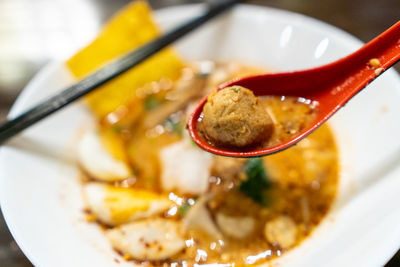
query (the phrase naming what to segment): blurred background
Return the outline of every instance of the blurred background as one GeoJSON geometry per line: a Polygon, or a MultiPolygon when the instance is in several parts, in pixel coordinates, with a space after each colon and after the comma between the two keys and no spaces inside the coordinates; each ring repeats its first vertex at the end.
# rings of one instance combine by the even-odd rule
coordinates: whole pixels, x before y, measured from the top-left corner
{"type": "MultiPolygon", "coordinates": [[[[0,0],[0,122],[4,120],[9,109],[19,93],[38,70],[51,60],[60,60],[66,57],[93,38],[100,27],[112,14],[131,1],[127,0],[0,0]]],[[[385,30],[400,19],[400,0],[337,0],[333,1],[309,0],[249,0],[248,3],[283,9],[300,13],[316,18],[341,28],[366,42],[385,30]]],[[[25,257],[11,237],[0,213],[0,266],[20,267],[33,265],[25,257]]],[[[148,0],[152,7],[156,9],[174,5],[205,2],[205,1],[171,0],[148,0]]],[[[397,253],[386,266],[400,266],[400,253],[397,253]]],[[[399,64],[395,67],[400,70],[399,64]]]]}

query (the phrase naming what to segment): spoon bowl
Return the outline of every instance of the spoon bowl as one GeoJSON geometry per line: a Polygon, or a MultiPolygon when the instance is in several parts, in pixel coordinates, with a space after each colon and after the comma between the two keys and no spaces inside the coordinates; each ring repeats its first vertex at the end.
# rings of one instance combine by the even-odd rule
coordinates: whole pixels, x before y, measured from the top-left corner
{"type": "Polygon", "coordinates": [[[355,95],[400,59],[400,21],[390,28],[355,52],[341,59],[326,65],[301,71],[265,74],[247,77],[228,82],[220,86],[217,90],[236,85],[251,89],[256,96],[294,96],[312,100],[318,103],[316,118],[312,124],[293,138],[278,145],[265,148],[239,151],[216,147],[199,135],[198,123],[201,119],[203,108],[207,100],[207,96],[202,100],[191,115],[188,122],[188,132],[196,144],[206,151],[223,156],[238,157],[258,157],[275,153],[290,147],[314,131],[326,121],[355,95]]]}

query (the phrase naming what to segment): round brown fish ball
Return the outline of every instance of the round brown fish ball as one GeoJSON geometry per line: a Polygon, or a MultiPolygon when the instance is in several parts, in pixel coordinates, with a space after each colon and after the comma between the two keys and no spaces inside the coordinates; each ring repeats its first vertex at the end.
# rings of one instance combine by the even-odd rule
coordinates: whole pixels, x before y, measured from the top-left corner
{"type": "Polygon", "coordinates": [[[259,102],[259,100],[250,89],[239,86],[228,87],[216,92],[209,96],[203,110],[203,124],[206,137],[218,144],[237,147],[242,147],[256,144],[269,139],[273,130],[273,124],[269,115],[259,102]]]}

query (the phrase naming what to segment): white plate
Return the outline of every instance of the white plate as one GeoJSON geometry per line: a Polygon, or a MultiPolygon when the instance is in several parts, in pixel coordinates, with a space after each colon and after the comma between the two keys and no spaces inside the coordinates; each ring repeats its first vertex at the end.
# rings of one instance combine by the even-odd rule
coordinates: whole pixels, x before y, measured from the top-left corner
{"type": "MultiPolygon", "coordinates": [[[[384,264],[400,246],[400,134],[400,79],[395,71],[388,71],[355,98],[330,120],[338,142],[341,166],[341,180],[338,200],[328,217],[309,239],[300,246],[277,261],[286,266],[379,266],[384,264]]],[[[26,131],[10,144],[1,148],[0,161],[0,194],[3,213],[14,238],[31,261],[38,266],[123,266],[114,262],[115,255],[98,228],[83,221],[82,202],[72,147],[80,126],[90,120],[82,104],[74,104],[26,131]]],[[[361,42],[344,32],[316,20],[297,14],[263,7],[243,5],[186,37],[177,44],[177,49],[187,59],[239,60],[244,62],[281,70],[299,69],[323,64],[348,54],[361,46],[361,42]]],[[[10,116],[14,116],[40,99],[71,82],[70,74],[61,63],[52,63],[43,69],[26,88],[11,111],[10,116]]],[[[200,6],[180,6],[157,11],[157,19],[164,28],[168,28],[200,12],[200,6]]]]}

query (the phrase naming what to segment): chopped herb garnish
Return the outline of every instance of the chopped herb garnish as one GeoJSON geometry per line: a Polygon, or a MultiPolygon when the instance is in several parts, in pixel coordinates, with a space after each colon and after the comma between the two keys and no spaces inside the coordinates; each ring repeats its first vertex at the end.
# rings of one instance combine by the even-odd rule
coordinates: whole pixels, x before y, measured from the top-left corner
{"type": "Polygon", "coordinates": [[[190,203],[190,201],[188,200],[184,203],[182,204],[178,210],[178,213],[180,217],[184,217],[188,211],[194,204],[197,199],[190,199],[194,203],[190,203]]]}
{"type": "Polygon", "coordinates": [[[198,147],[197,144],[192,140],[194,139],[190,139],[190,142],[192,146],[197,147],[198,147]]]}
{"type": "Polygon", "coordinates": [[[122,129],[123,128],[119,125],[115,124],[111,126],[112,131],[115,133],[121,133],[122,129]]]}
{"type": "Polygon", "coordinates": [[[239,93],[240,90],[239,87],[234,86],[230,88],[230,89],[236,93],[239,93]]]}
{"type": "Polygon", "coordinates": [[[244,171],[247,177],[247,179],[241,183],[239,188],[241,192],[242,192],[251,198],[255,201],[265,206],[268,202],[266,190],[270,187],[270,184],[267,173],[263,164],[263,160],[260,158],[252,158],[247,161],[245,166],[244,171]]]}
{"type": "Polygon", "coordinates": [[[178,212],[179,216],[183,217],[187,213],[191,206],[189,203],[185,202],[179,209],[178,212]]]}
{"type": "Polygon", "coordinates": [[[156,96],[151,95],[147,97],[144,102],[144,106],[146,110],[152,110],[156,108],[161,104],[160,100],[155,97],[156,96]]]}
{"type": "Polygon", "coordinates": [[[179,121],[174,120],[170,118],[168,119],[167,119],[165,123],[167,128],[172,131],[179,135],[182,135],[182,127],[179,121]]]}

